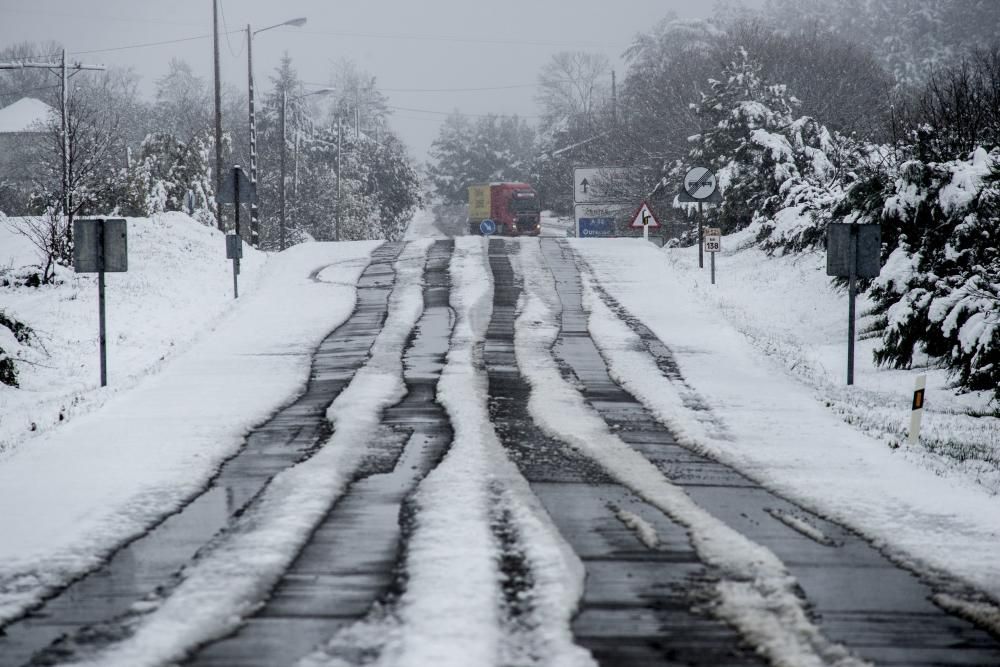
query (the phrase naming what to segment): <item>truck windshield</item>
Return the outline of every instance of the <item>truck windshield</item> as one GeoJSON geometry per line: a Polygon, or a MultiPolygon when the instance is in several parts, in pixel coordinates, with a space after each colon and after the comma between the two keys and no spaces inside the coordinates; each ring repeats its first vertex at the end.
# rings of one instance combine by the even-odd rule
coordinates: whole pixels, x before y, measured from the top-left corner
{"type": "Polygon", "coordinates": [[[538,211],[538,206],[537,199],[533,196],[529,197],[515,198],[511,199],[511,210],[518,212],[533,212],[538,211]]]}

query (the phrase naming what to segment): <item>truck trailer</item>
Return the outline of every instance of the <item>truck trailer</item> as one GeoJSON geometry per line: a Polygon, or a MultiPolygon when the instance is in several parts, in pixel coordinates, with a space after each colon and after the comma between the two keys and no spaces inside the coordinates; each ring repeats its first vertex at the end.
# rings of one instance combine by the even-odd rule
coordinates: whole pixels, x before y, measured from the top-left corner
{"type": "Polygon", "coordinates": [[[529,235],[538,236],[540,232],[540,214],[538,196],[534,189],[526,183],[504,182],[472,185],[468,189],[469,208],[468,219],[470,235],[479,235],[482,221],[488,219],[493,220],[496,225],[496,234],[507,236],[529,235]]]}

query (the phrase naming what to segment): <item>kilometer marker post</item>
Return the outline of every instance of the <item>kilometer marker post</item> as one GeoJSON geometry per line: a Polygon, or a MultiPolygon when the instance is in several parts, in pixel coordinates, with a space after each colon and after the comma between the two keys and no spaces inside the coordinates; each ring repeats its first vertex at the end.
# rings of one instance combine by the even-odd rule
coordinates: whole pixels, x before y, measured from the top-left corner
{"type": "Polygon", "coordinates": [[[910,425],[908,437],[908,443],[915,446],[919,441],[919,433],[924,405],[926,381],[926,375],[922,374],[916,377],[912,404],[910,425]]]}

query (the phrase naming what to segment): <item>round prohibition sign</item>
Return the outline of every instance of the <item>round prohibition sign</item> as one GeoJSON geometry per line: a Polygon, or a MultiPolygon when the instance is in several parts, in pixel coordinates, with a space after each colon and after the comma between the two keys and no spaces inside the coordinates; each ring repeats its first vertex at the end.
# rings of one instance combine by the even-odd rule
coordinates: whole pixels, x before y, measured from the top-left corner
{"type": "Polygon", "coordinates": [[[703,167],[694,167],[688,171],[685,176],[683,185],[686,193],[693,198],[699,200],[707,199],[716,191],[717,183],[715,174],[708,169],[703,167]]]}

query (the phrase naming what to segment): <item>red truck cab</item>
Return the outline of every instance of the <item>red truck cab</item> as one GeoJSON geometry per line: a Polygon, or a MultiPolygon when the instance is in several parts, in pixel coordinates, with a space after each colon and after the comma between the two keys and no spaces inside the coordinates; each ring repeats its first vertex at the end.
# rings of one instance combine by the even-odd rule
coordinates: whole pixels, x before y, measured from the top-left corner
{"type": "Polygon", "coordinates": [[[540,235],[540,219],[539,204],[537,194],[531,186],[525,183],[500,183],[492,186],[493,194],[492,199],[494,220],[498,225],[498,233],[511,236],[526,235],[540,235]]]}

